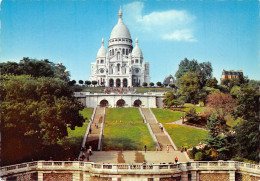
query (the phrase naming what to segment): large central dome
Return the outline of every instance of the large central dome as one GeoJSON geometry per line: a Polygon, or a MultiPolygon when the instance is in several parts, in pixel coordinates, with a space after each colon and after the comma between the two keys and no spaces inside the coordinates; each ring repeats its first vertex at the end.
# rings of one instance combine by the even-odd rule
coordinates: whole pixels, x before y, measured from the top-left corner
{"type": "Polygon", "coordinates": [[[110,37],[110,41],[111,39],[124,38],[131,39],[131,36],[129,31],[126,25],[123,23],[122,18],[122,11],[120,7],[119,13],[119,17],[117,25],[114,27],[112,31],[110,37]]]}

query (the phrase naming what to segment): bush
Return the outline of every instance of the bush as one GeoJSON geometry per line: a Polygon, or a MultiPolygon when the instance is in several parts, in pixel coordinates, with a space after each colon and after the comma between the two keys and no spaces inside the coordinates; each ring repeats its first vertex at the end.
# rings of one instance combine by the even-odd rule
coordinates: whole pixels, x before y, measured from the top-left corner
{"type": "Polygon", "coordinates": [[[195,155],[195,156],[194,160],[196,161],[200,161],[203,160],[203,153],[201,152],[197,152],[195,155]]]}

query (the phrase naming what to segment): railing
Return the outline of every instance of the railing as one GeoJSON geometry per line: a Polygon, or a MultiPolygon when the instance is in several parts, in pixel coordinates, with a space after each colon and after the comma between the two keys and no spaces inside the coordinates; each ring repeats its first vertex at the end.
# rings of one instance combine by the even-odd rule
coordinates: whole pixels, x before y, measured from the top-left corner
{"type": "Polygon", "coordinates": [[[102,147],[103,135],[104,126],[106,113],[106,108],[105,106],[104,111],[103,120],[102,120],[100,133],[98,145],[98,150],[102,151],[102,147]]]}
{"type": "Polygon", "coordinates": [[[161,171],[165,173],[169,172],[169,174],[175,171],[179,172],[183,171],[210,170],[223,170],[244,171],[248,173],[251,173],[260,177],[260,165],[258,165],[233,161],[215,161],[209,162],[205,161],[191,162],[183,162],[176,164],[131,164],[99,164],[91,162],[69,161],[34,161],[36,162],[31,162],[13,165],[2,167],[0,169],[0,177],[29,171],[33,171],[56,170],[69,171],[73,170],[82,171],[88,171],[94,173],[102,171],[103,173],[110,172],[118,173],[123,172],[127,172],[131,173],[135,172],[141,174],[147,171],[157,173],[161,171]]]}
{"type": "MultiPolygon", "coordinates": [[[[89,123],[86,129],[85,134],[83,138],[81,147],[84,148],[88,137],[90,128],[93,122],[93,119],[96,112],[96,107],[95,107],[92,114],[91,119],[89,119],[89,123]]],[[[78,157],[78,161],[79,160],[82,154],[82,152],[80,152],[78,157]]]]}

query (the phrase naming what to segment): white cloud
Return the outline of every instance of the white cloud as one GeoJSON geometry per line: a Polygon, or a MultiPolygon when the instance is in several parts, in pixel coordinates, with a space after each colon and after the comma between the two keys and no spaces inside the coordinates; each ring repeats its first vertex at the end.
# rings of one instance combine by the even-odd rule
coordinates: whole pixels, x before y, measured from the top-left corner
{"type": "Polygon", "coordinates": [[[154,11],[148,14],[143,15],[144,3],[135,1],[137,2],[130,3],[123,6],[123,10],[125,22],[130,26],[130,29],[134,29],[134,31],[138,31],[146,34],[147,35],[164,39],[180,41],[186,41],[190,42],[195,41],[193,34],[193,25],[195,18],[195,16],[184,10],[173,10],[175,9],[164,11],[154,11]]]}
{"type": "Polygon", "coordinates": [[[193,36],[190,30],[185,29],[183,30],[176,30],[172,33],[170,34],[166,34],[161,37],[166,40],[171,40],[182,41],[193,42],[197,41],[193,36]]]}

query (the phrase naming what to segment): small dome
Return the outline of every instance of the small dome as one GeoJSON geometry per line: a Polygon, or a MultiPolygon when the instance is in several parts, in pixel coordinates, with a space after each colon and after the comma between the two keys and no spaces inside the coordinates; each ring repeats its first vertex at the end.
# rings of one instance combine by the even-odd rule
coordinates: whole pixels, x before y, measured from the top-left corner
{"type": "Polygon", "coordinates": [[[126,38],[131,39],[131,36],[129,30],[125,24],[123,23],[122,16],[122,11],[120,7],[119,13],[119,17],[117,25],[113,28],[112,33],[111,31],[110,39],[119,38],[126,38]]]}
{"type": "Polygon", "coordinates": [[[107,51],[105,47],[104,46],[104,39],[102,39],[102,45],[97,54],[97,57],[106,57],[107,53],[107,51]]]}
{"type": "Polygon", "coordinates": [[[138,39],[136,39],[136,45],[132,51],[132,56],[135,57],[143,57],[142,51],[141,50],[138,45],[138,39]]]}

